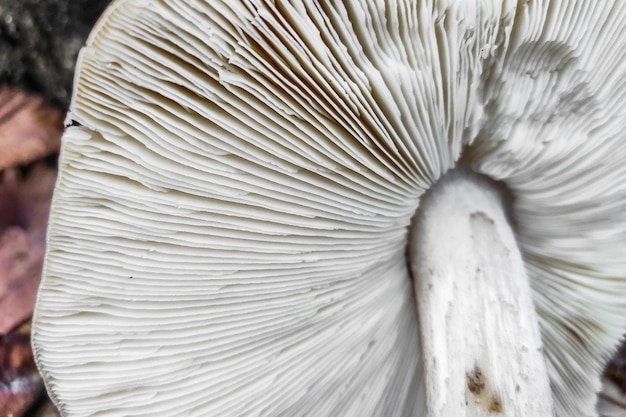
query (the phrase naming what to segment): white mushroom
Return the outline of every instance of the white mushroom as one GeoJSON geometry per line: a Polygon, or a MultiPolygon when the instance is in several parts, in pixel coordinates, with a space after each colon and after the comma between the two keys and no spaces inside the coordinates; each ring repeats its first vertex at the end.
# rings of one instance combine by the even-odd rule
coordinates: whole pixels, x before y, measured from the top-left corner
{"type": "Polygon", "coordinates": [[[81,53],[63,149],[48,238],[48,249],[33,331],[34,352],[52,398],[66,416],[547,416],[593,416],[601,369],[626,329],[626,2],[616,1],[282,1],[118,0],[105,13],[81,53]]]}

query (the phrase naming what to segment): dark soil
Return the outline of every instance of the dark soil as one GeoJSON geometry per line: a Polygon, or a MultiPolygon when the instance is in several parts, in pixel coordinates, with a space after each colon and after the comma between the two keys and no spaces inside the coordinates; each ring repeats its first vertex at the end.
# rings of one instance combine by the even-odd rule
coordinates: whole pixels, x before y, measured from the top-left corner
{"type": "Polygon", "coordinates": [[[40,96],[64,112],[69,106],[75,61],[79,50],[96,20],[110,0],[0,0],[0,85],[8,85],[17,87],[40,96]]]}

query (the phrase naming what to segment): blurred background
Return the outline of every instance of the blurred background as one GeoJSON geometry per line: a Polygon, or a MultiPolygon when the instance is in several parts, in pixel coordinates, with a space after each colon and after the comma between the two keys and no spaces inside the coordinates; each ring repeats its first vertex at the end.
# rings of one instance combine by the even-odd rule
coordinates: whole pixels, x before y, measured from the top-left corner
{"type": "Polygon", "coordinates": [[[0,0],[0,417],[55,417],[60,415],[46,396],[42,381],[36,369],[30,345],[30,321],[39,282],[44,251],[48,209],[56,176],[56,164],[65,113],[69,106],[76,56],[90,29],[110,0],[0,0]]]}
{"type": "Polygon", "coordinates": [[[91,28],[110,0],[0,0],[0,82],[38,95],[62,112],[68,108],[76,56],[91,28]]]}
{"type": "MultiPolygon", "coordinates": [[[[35,367],[30,344],[30,323],[40,276],[45,246],[45,234],[50,201],[56,176],[56,164],[65,113],[69,106],[76,57],[90,30],[110,0],[0,0],[0,417],[56,417],[60,415],[46,396],[42,381],[35,367]]],[[[604,391],[599,398],[609,417],[626,417],[626,348],[623,348],[607,366],[604,391]]]]}

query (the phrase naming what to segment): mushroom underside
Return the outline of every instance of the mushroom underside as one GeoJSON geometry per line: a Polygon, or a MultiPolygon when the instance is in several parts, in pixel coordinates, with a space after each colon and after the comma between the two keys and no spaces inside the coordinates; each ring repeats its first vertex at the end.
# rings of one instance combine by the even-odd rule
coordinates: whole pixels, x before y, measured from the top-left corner
{"type": "MultiPolygon", "coordinates": [[[[626,154],[626,3],[618,1],[480,2],[277,1],[117,0],[102,17],[80,55],[48,233],[48,247],[33,329],[34,350],[50,394],[65,415],[113,415],[422,416],[428,389],[419,335],[414,289],[406,256],[411,224],[426,192],[434,191],[458,166],[505,185],[513,197],[500,211],[513,236],[505,250],[517,249],[536,316],[556,417],[594,416],[601,367],[626,329],[626,166],[622,162],[626,154]]],[[[479,386],[483,368],[463,369],[463,389],[479,386]]],[[[492,230],[479,214],[474,223],[481,230],[492,230]]]]}

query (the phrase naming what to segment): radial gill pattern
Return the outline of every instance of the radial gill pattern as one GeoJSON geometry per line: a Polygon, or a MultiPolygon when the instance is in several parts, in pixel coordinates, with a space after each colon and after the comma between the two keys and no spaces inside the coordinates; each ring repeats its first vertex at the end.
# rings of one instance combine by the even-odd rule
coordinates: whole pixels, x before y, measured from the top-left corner
{"type": "Polygon", "coordinates": [[[415,303],[405,257],[408,228],[422,194],[461,158],[476,171],[507,184],[513,195],[512,209],[518,241],[530,275],[559,417],[592,416],[601,367],[626,326],[626,1],[600,1],[279,1],[119,0],[111,6],[82,50],[61,161],[49,233],[49,245],[33,336],[38,362],[54,400],[66,416],[422,416],[424,404],[415,303]]]}

